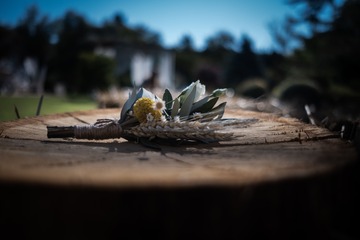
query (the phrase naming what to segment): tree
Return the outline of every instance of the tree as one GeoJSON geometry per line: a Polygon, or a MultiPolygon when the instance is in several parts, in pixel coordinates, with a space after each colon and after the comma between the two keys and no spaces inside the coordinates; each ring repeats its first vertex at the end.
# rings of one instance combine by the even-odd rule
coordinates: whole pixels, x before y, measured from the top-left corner
{"type": "Polygon", "coordinates": [[[91,53],[83,53],[79,55],[79,60],[77,66],[77,85],[78,91],[76,92],[86,93],[90,92],[95,89],[106,90],[110,86],[115,83],[114,71],[115,69],[115,61],[107,57],[98,55],[91,53]]]}
{"type": "Polygon", "coordinates": [[[287,0],[287,4],[293,6],[295,10],[292,14],[288,14],[282,22],[274,21],[269,24],[269,29],[275,44],[276,44],[275,48],[280,52],[284,54],[290,54],[293,50],[303,46],[304,41],[319,33],[327,31],[331,28],[332,20],[336,18],[339,14],[340,6],[340,1],[332,0],[287,0]]]}
{"type": "Polygon", "coordinates": [[[240,83],[245,80],[250,78],[263,77],[263,72],[260,60],[258,55],[253,51],[252,46],[252,41],[248,36],[244,35],[241,40],[240,45],[240,51],[234,55],[232,59],[229,64],[226,74],[226,81],[228,85],[232,87],[236,87],[240,83]]]}
{"type": "Polygon", "coordinates": [[[193,51],[194,49],[194,45],[193,40],[191,36],[192,35],[184,35],[181,39],[179,44],[178,47],[179,50],[188,51],[193,51]]]}
{"type": "Polygon", "coordinates": [[[285,54],[290,54],[291,52],[294,48],[298,48],[302,43],[303,39],[304,38],[302,34],[299,34],[293,26],[293,22],[291,18],[287,17],[284,21],[278,22],[280,21],[274,21],[269,24],[269,29],[275,45],[274,49],[278,52],[287,55],[285,54]]]}
{"type": "Polygon", "coordinates": [[[310,31],[310,35],[313,35],[319,32],[326,30],[330,27],[331,23],[331,19],[334,19],[338,13],[339,6],[336,0],[287,0],[288,4],[296,7],[301,8],[298,11],[296,16],[287,17],[291,19],[290,22],[293,22],[295,25],[300,24],[306,24],[310,31]],[[324,17],[324,11],[329,11],[331,16],[329,20],[324,17]]]}
{"type": "Polygon", "coordinates": [[[103,24],[98,30],[97,35],[101,38],[116,39],[124,41],[126,40],[128,34],[127,33],[129,29],[126,25],[125,21],[125,17],[120,13],[116,13],[111,20],[106,20],[103,24]]]}
{"type": "Polygon", "coordinates": [[[136,35],[136,40],[138,44],[147,44],[159,47],[161,44],[161,35],[148,29],[147,27],[143,26],[137,26],[134,30],[134,31],[136,35]]]}
{"type": "Polygon", "coordinates": [[[82,16],[75,13],[69,10],[61,21],[61,28],[59,34],[59,40],[56,46],[56,59],[54,59],[53,68],[52,69],[55,73],[57,81],[65,84],[68,90],[73,91],[77,91],[79,90],[77,74],[77,67],[80,54],[91,50],[91,46],[87,39],[89,34],[90,28],[86,20],[82,16]]]}
{"type": "Polygon", "coordinates": [[[23,65],[26,59],[33,59],[30,61],[34,62],[32,72],[28,74],[30,81],[31,91],[38,94],[43,93],[50,49],[50,31],[48,18],[45,16],[41,17],[36,6],[31,6],[27,11],[24,17],[15,28],[15,35],[16,33],[15,42],[17,46],[18,46],[15,51],[17,62],[17,67],[23,65]]]}
{"type": "Polygon", "coordinates": [[[177,82],[180,86],[187,85],[195,79],[196,64],[199,60],[199,58],[200,54],[196,51],[194,50],[192,37],[189,35],[184,35],[181,39],[177,47],[176,48],[176,53],[175,58],[176,56],[175,65],[175,70],[177,74],[177,82]]]}
{"type": "Polygon", "coordinates": [[[206,50],[209,51],[217,51],[228,50],[232,50],[235,40],[231,33],[224,31],[220,31],[215,34],[215,35],[208,38],[206,42],[206,50]]]}
{"type": "Polygon", "coordinates": [[[290,59],[291,66],[301,70],[302,74],[315,82],[322,87],[325,92],[327,92],[339,85],[355,90],[360,89],[358,68],[360,68],[360,64],[357,59],[360,53],[360,48],[359,44],[360,40],[359,32],[360,26],[360,0],[348,0],[338,9],[334,11],[336,17],[330,23],[329,29],[325,31],[316,32],[310,37],[303,40],[303,48],[296,51],[290,59]]]}

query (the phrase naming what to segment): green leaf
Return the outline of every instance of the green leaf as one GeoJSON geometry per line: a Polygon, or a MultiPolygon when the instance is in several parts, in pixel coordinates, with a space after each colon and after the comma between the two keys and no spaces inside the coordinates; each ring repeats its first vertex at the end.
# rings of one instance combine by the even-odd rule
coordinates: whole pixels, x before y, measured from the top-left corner
{"type": "Polygon", "coordinates": [[[212,110],[212,109],[215,105],[219,98],[218,97],[210,99],[208,102],[207,102],[203,104],[197,108],[194,108],[194,106],[191,112],[193,113],[196,112],[202,113],[206,113],[212,110]]]}
{"type": "Polygon", "coordinates": [[[165,89],[163,96],[163,100],[165,103],[166,109],[169,110],[171,109],[173,100],[172,96],[169,90],[167,89],[165,89]]]}
{"type": "Polygon", "coordinates": [[[127,101],[124,104],[121,111],[120,118],[119,122],[121,123],[125,121],[126,115],[128,111],[129,111],[137,99],[136,98],[136,88],[133,88],[133,90],[127,101]]]}
{"type": "Polygon", "coordinates": [[[198,101],[193,104],[191,112],[193,112],[197,109],[199,108],[207,102],[208,102],[208,101],[210,98],[210,96],[206,96],[206,97],[198,101]]]}
{"type": "Polygon", "coordinates": [[[192,86],[192,89],[189,95],[187,96],[182,105],[179,113],[180,117],[188,117],[191,111],[192,106],[194,102],[196,93],[196,86],[195,84],[193,88],[192,86]]]}
{"type": "Polygon", "coordinates": [[[178,98],[177,97],[174,101],[173,107],[171,113],[171,117],[174,118],[178,113],[180,106],[180,102],[178,98]]]}
{"type": "Polygon", "coordinates": [[[223,89],[218,89],[214,90],[210,96],[213,97],[218,97],[222,96],[226,94],[227,90],[226,88],[221,88],[223,89]]]}
{"type": "MultiPolygon", "coordinates": [[[[217,98],[218,98],[226,93],[227,89],[225,88],[221,89],[218,89],[214,90],[211,94],[202,99],[198,101],[193,104],[191,112],[200,112],[196,109],[202,108],[203,105],[210,101],[210,99],[217,98]]],[[[208,112],[210,110],[209,108],[208,112]]],[[[215,101],[214,99],[213,101],[215,101]]]]}
{"type": "Polygon", "coordinates": [[[196,85],[194,82],[190,84],[190,85],[183,89],[179,96],[176,98],[179,98],[180,102],[181,107],[182,105],[185,101],[186,99],[190,94],[195,87],[196,89],[196,85]]]}
{"type": "Polygon", "coordinates": [[[225,111],[226,102],[224,102],[220,104],[216,107],[214,108],[209,112],[204,114],[203,115],[202,121],[209,121],[215,119],[213,118],[220,119],[221,119],[225,111]]]}

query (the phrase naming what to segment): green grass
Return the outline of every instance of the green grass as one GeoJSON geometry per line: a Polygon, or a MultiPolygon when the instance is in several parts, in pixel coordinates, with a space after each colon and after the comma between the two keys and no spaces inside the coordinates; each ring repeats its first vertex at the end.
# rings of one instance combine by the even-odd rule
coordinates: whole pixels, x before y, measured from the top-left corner
{"type": "MultiPolygon", "coordinates": [[[[49,95],[45,95],[43,99],[40,115],[45,115],[57,113],[69,112],[81,110],[88,110],[97,108],[96,102],[89,97],[85,96],[67,97],[58,97],[49,95]]],[[[40,97],[38,96],[11,97],[4,97],[0,96],[0,121],[5,121],[17,119],[14,106],[15,104],[19,112],[21,118],[31,117],[36,115],[37,108],[40,97]]]]}

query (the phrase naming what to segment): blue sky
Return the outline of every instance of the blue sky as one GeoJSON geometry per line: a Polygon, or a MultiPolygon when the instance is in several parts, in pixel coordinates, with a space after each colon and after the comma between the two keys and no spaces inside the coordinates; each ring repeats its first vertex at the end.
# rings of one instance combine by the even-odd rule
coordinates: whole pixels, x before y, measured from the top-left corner
{"type": "Polygon", "coordinates": [[[116,13],[122,13],[125,17],[126,22],[131,26],[144,25],[150,29],[161,34],[164,45],[169,47],[176,45],[184,34],[188,34],[192,36],[196,47],[200,49],[204,46],[205,40],[219,30],[224,30],[230,32],[238,41],[243,34],[247,34],[253,40],[255,49],[263,51],[270,50],[274,45],[270,33],[268,25],[273,21],[281,21],[284,17],[286,13],[291,13],[291,7],[285,4],[285,0],[211,0],[105,0],[79,0],[75,1],[65,0],[60,1],[50,0],[2,0],[0,3],[0,23],[5,24],[15,24],[24,14],[27,8],[33,4],[37,5],[41,14],[46,14],[52,19],[60,17],[68,10],[74,10],[86,17],[87,20],[95,24],[101,24],[105,19],[109,19],[116,13]]]}

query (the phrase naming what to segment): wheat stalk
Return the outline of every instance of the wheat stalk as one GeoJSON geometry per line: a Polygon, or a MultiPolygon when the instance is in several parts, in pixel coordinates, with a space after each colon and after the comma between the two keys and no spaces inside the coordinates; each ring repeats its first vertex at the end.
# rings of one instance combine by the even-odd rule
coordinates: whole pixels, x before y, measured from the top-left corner
{"type": "Polygon", "coordinates": [[[222,132],[223,126],[220,121],[215,122],[211,122],[187,121],[180,122],[172,121],[157,121],[155,122],[149,122],[143,123],[134,127],[124,130],[124,133],[128,135],[132,135],[137,137],[152,138],[156,137],[166,139],[170,139],[193,140],[207,142],[228,140],[232,139],[233,133],[226,132],[222,132]]]}
{"type": "Polygon", "coordinates": [[[48,127],[48,138],[69,137],[73,137],[77,139],[106,139],[126,137],[135,138],[149,138],[151,139],[156,137],[166,139],[194,140],[198,141],[207,142],[231,140],[234,134],[229,132],[224,132],[226,125],[230,125],[225,121],[213,121],[209,122],[191,121],[155,121],[142,123],[131,127],[122,126],[117,120],[107,119],[99,119],[95,124],[83,126],[61,127],[48,127]]]}

